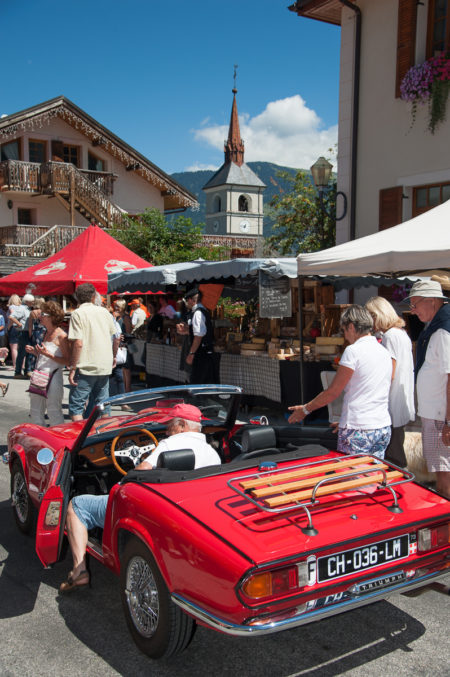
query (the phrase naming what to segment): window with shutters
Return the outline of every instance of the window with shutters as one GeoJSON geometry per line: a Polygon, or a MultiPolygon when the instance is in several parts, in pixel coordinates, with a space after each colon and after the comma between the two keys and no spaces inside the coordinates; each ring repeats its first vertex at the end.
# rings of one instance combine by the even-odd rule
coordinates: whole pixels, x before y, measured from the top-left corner
{"type": "Polygon", "coordinates": [[[413,217],[425,212],[440,204],[450,199],[450,182],[413,187],[413,217]]]}
{"type": "Polygon", "coordinates": [[[430,58],[450,49],[450,0],[429,0],[427,41],[427,58],[430,58]]]}

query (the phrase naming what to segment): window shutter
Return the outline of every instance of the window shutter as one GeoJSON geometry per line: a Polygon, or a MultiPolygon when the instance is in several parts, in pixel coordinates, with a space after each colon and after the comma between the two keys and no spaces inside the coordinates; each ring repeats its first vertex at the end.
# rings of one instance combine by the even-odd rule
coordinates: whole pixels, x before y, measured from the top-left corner
{"type": "Polygon", "coordinates": [[[395,186],[397,187],[388,188],[380,190],[379,203],[379,230],[383,230],[391,227],[397,225],[402,222],[402,204],[403,186],[395,186]]]}
{"type": "Polygon", "coordinates": [[[397,59],[396,78],[396,97],[400,97],[400,85],[403,78],[410,67],[414,65],[415,57],[416,28],[417,10],[417,0],[399,0],[398,13],[397,59]]]}
{"type": "Polygon", "coordinates": [[[52,140],[51,149],[52,147],[52,161],[57,161],[62,162],[64,161],[63,152],[63,142],[54,140],[52,140]]]}

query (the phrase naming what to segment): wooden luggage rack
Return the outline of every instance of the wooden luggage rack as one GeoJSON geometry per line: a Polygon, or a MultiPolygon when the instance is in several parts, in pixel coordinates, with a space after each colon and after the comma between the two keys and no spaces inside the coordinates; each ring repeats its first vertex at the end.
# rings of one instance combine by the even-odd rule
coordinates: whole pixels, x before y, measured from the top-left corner
{"type": "Polygon", "coordinates": [[[320,497],[360,489],[366,486],[376,484],[378,489],[389,491],[393,497],[393,504],[387,508],[393,512],[403,512],[398,503],[397,495],[393,487],[414,480],[413,474],[372,456],[364,455],[352,455],[325,461],[316,461],[311,463],[292,466],[281,469],[265,469],[251,475],[237,477],[228,481],[228,485],[236,492],[261,509],[267,512],[276,513],[300,508],[304,510],[308,517],[308,526],[302,530],[310,535],[315,535],[317,531],[312,524],[309,508],[318,505],[320,497]]]}

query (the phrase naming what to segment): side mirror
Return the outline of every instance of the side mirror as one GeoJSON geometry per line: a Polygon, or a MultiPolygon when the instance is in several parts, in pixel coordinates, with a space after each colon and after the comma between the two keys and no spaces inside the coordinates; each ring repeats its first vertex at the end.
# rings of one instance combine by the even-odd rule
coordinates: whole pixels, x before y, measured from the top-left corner
{"type": "Polygon", "coordinates": [[[44,466],[49,464],[53,461],[54,457],[54,455],[52,451],[48,448],[41,448],[37,455],[37,462],[44,466]]]}
{"type": "Polygon", "coordinates": [[[264,415],[260,416],[256,416],[252,417],[249,421],[251,424],[265,426],[269,425],[269,423],[268,418],[264,415]]]}

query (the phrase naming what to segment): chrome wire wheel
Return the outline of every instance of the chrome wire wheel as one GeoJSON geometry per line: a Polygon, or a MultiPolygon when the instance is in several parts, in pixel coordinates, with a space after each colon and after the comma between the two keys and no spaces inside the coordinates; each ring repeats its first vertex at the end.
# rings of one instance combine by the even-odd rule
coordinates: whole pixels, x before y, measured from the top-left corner
{"type": "Polygon", "coordinates": [[[22,473],[19,471],[14,474],[13,479],[12,501],[18,519],[21,524],[25,524],[27,521],[29,513],[29,499],[25,480],[22,473]]]}
{"type": "Polygon", "coordinates": [[[125,594],[129,610],[130,616],[137,630],[143,637],[148,638],[152,637],[158,628],[159,614],[159,595],[156,583],[151,569],[148,563],[143,557],[136,555],[130,559],[127,569],[125,594]]]}

